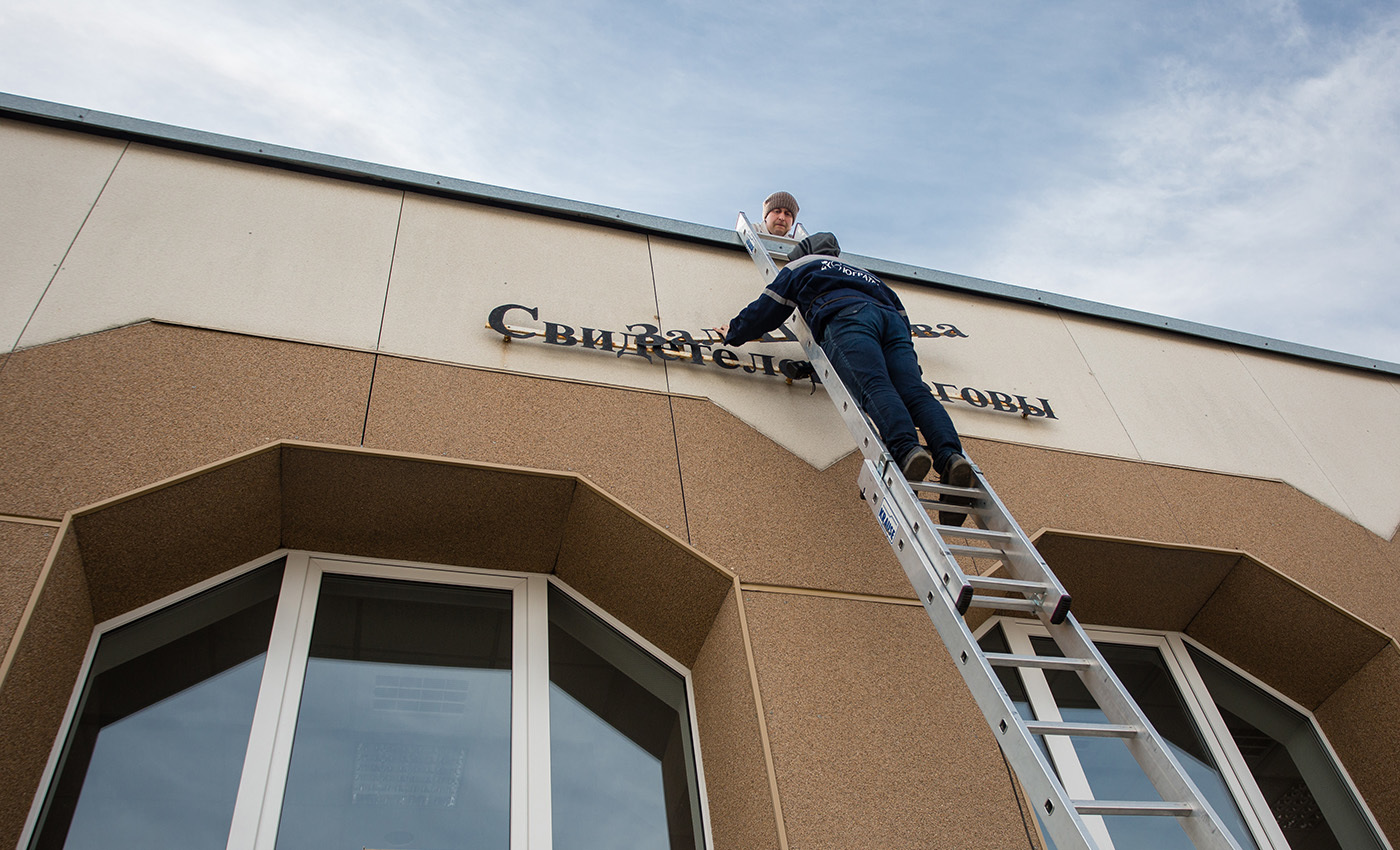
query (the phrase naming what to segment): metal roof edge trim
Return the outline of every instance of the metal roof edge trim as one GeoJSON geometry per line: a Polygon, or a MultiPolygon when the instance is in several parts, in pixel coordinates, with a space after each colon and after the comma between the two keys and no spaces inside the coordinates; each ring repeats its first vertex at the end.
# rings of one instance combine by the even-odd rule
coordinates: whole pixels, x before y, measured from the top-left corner
{"type": "Polygon", "coordinates": [[[1122,323],[1163,330],[1268,352],[1278,353],[1350,367],[1400,376],[1400,363],[1366,357],[1229,329],[1035,289],[856,255],[845,255],[855,263],[878,273],[918,283],[931,284],[973,293],[1122,323]]]}
{"type": "MultiPolygon", "coordinates": [[[[238,138],[0,92],[0,116],[105,134],[319,174],[461,198],[553,216],[609,225],[741,249],[742,245],[735,231],[540,194],[238,138]]],[[[852,254],[847,257],[869,270],[916,284],[934,286],[1179,334],[1373,372],[1400,376],[1400,364],[1261,336],[1014,285],[852,254]]]]}
{"type": "Polygon", "coordinates": [[[0,117],[4,117],[91,132],[251,162],[270,164],[325,176],[347,178],[371,184],[387,185],[463,198],[545,214],[740,246],[737,235],[728,230],[556,197],[288,147],[19,96],[0,92],[0,117]]]}

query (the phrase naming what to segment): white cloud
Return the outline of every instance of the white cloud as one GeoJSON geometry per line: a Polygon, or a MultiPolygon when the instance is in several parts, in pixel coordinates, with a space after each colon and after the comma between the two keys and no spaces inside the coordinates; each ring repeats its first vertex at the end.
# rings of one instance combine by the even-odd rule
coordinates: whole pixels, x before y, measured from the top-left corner
{"type": "Polygon", "coordinates": [[[1061,175],[1039,196],[1025,200],[980,267],[987,276],[1095,300],[1400,362],[1400,203],[1400,71],[1400,15],[1356,41],[1325,70],[1298,80],[1238,86],[1199,66],[1180,66],[1158,100],[1117,116],[1102,137],[1105,160],[1093,172],[1061,175]]]}
{"type": "Polygon", "coordinates": [[[721,226],[776,187],[798,194],[807,225],[836,230],[850,250],[1398,360],[1394,288],[1397,170],[1397,17],[1383,21],[1378,33],[1337,51],[1337,35],[1360,29],[1357,5],[1328,6],[1320,23],[1291,0],[1240,0],[1235,4],[1129,2],[1109,8],[1088,0],[1049,5],[1023,0],[1002,6],[901,2],[858,8],[828,0],[731,7],[692,0],[516,0],[335,0],[5,0],[0,6],[0,90],[198,129],[721,226]]]}

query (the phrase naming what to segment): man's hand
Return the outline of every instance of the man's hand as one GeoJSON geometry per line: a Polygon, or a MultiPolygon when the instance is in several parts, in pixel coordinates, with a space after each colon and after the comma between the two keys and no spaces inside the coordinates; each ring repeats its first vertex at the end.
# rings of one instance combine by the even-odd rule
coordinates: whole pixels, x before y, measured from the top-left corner
{"type": "Polygon", "coordinates": [[[718,333],[722,339],[727,336],[730,327],[728,323],[711,329],[718,333]]]}

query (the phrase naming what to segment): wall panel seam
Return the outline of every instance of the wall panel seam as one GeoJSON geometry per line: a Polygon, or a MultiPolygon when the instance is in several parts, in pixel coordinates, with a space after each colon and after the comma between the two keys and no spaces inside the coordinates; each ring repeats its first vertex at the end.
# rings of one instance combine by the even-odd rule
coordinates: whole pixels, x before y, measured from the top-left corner
{"type": "MultiPolygon", "coordinates": [[[[72,249],[82,234],[129,148],[131,143],[127,141],[123,146],[106,178],[93,200],[68,245],[64,250],[49,279],[14,342],[8,350],[12,353],[18,349],[30,324],[40,308],[57,276],[62,270],[72,249]]],[[[0,374],[3,374],[7,361],[0,361],[0,374]]]]}
{"type": "MultiPolygon", "coordinates": [[[[1348,516],[1355,517],[1358,513],[1346,496],[1342,488],[1337,485],[1327,471],[1328,466],[1315,457],[1305,442],[1295,429],[1289,417],[1282,412],[1240,352],[1238,347],[1233,345],[1228,348],[1250,380],[1266,400],[1274,414],[1294,440],[1297,446],[1315,467],[1317,471],[1334,491],[1345,506],[1348,516]]],[[[1306,492],[1302,487],[1294,485],[1299,491],[1306,492]]]]}
{"type": "Polygon", "coordinates": [[[761,692],[741,584],[736,577],[734,584],[734,588],[745,654],[758,722],[758,727],[769,783],[780,850],[789,850],[779,789],[761,692]]]}

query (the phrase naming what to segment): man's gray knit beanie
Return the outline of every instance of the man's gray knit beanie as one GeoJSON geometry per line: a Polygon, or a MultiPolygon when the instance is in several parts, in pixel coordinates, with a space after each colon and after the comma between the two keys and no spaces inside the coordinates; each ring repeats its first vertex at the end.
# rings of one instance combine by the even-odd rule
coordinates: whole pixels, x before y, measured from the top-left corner
{"type": "Polygon", "coordinates": [[[788,254],[789,261],[793,261],[810,254],[817,254],[835,257],[840,257],[840,247],[836,237],[831,232],[819,232],[802,239],[788,254]]]}
{"type": "Polygon", "coordinates": [[[799,209],[796,199],[790,193],[780,191],[772,193],[764,202],[763,207],[763,216],[765,219],[769,212],[778,207],[782,207],[788,209],[795,218],[798,213],[799,209]]]}

